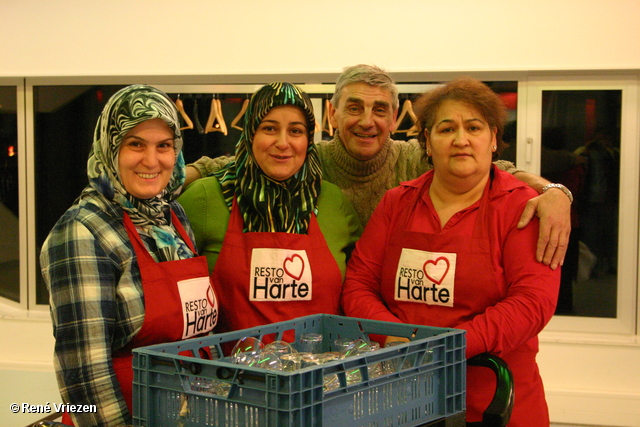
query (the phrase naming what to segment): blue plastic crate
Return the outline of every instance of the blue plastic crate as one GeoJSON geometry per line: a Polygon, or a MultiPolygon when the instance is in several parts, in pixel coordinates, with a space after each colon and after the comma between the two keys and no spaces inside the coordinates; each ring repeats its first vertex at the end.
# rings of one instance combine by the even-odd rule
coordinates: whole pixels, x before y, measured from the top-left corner
{"type": "Polygon", "coordinates": [[[173,343],[150,346],[134,350],[133,417],[135,426],[170,426],[321,427],[384,427],[417,426],[433,421],[465,414],[466,384],[465,334],[462,330],[393,323],[331,315],[314,315],[254,328],[173,343]],[[225,358],[210,360],[200,358],[201,348],[222,354],[225,346],[232,346],[243,337],[280,340],[285,335],[298,337],[307,331],[323,334],[323,351],[332,351],[334,339],[343,337],[368,340],[370,334],[402,336],[412,339],[407,343],[291,372],[275,371],[235,364],[225,358]],[[193,384],[204,379],[225,384],[225,395],[218,395],[197,391],[193,384]],[[371,378],[369,368],[379,363],[392,363],[396,370],[371,378]],[[338,377],[340,387],[324,391],[323,384],[326,376],[338,377]],[[354,384],[346,382],[346,375],[359,370],[361,380],[354,384]]]}

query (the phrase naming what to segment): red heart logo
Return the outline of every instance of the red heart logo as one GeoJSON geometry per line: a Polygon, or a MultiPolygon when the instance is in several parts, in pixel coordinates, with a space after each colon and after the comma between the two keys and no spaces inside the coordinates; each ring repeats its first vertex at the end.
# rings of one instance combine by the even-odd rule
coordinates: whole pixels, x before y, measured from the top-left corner
{"type": "Polygon", "coordinates": [[[305,266],[303,258],[299,254],[295,254],[290,257],[286,258],[283,264],[283,267],[287,275],[297,280],[301,279],[305,266]]]}
{"type": "Polygon", "coordinates": [[[209,285],[206,292],[206,297],[211,308],[216,307],[216,297],[212,287],[209,285]]]}
{"type": "Polygon", "coordinates": [[[449,261],[445,256],[439,257],[434,260],[427,260],[423,266],[423,270],[427,278],[436,284],[440,285],[444,279],[448,272],[450,266],[449,261]],[[441,264],[442,261],[445,264],[444,271],[440,276],[439,279],[435,277],[435,273],[442,271],[443,267],[441,264]]]}

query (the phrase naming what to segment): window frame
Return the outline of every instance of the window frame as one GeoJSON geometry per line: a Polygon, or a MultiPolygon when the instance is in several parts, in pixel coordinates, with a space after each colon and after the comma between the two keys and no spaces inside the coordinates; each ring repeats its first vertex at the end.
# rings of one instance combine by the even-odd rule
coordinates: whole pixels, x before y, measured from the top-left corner
{"type": "Polygon", "coordinates": [[[27,310],[29,306],[28,295],[28,247],[27,243],[29,230],[28,225],[26,220],[27,216],[26,188],[27,170],[27,147],[25,129],[26,129],[25,104],[25,82],[23,78],[4,77],[0,77],[0,86],[8,87],[12,86],[16,88],[17,141],[16,145],[18,156],[18,182],[19,236],[18,240],[19,250],[19,296],[18,301],[3,297],[0,297],[0,304],[8,311],[20,311],[27,310]]]}
{"type": "Polygon", "coordinates": [[[546,90],[621,90],[621,128],[620,195],[618,237],[618,251],[617,312],[615,318],[562,316],[554,316],[545,329],[541,339],[575,338],[593,340],[600,342],[627,341],[638,332],[637,314],[640,303],[638,296],[638,229],[640,166],[640,156],[638,126],[640,120],[638,100],[638,76],[620,73],[615,75],[538,75],[532,74],[518,84],[518,143],[517,166],[534,174],[540,174],[542,109],[542,92],[546,90]]]}

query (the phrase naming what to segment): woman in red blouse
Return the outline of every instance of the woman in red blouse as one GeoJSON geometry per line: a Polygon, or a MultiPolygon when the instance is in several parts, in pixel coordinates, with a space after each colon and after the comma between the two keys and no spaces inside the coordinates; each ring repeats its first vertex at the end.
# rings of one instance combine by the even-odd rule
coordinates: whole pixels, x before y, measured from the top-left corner
{"type": "MultiPolygon", "coordinates": [[[[387,321],[459,328],[467,331],[467,358],[487,351],[500,356],[509,364],[515,378],[515,404],[509,426],[549,426],[549,417],[542,384],[535,358],[538,351],[537,335],[554,314],[561,272],[536,261],[535,254],[539,225],[537,219],[524,229],[517,229],[518,221],[527,201],[536,195],[535,191],[509,174],[498,170],[492,163],[504,146],[502,138],[506,113],[498,96],[482,83],[474,79],[465,78],[456,80],[423,95],[416,104],[420,128],[419,138],[434,169],[387,192],[375,211],[355,249],[348,267],[342,300],[346,315],[387,321]]],[[[467,378],[467,421],[479,421],[493,394],[495,380],[488,370],[469,366],[467,378]]]]}

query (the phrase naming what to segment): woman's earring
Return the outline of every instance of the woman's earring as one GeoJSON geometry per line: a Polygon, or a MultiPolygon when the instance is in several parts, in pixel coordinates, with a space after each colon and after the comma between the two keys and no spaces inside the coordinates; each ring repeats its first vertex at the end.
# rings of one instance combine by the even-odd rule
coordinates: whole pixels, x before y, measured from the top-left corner
{"type": "Polygon", "coordinates": [[[497,150],[497,146],[494,145],[492,148],[493,151],[496,151],[497,150]]]}

